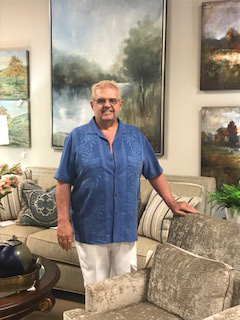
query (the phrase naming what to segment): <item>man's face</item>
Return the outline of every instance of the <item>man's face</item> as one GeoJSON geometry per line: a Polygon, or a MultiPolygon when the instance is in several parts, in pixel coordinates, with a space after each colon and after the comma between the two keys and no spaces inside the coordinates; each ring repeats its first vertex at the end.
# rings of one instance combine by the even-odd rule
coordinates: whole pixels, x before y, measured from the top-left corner
{"type": "Polygon", "coordinates": [[[112,122],[116,121],[121,110],[122,110],[123,102],[120,98],[119,94],[117,90],[117,89],[110,87],[106,87],[102,88],[98,88],[95,92],[95,94],[92,101],[91,102],[91,106],[93,110],[97,123],[101,123],[112,122]]]}

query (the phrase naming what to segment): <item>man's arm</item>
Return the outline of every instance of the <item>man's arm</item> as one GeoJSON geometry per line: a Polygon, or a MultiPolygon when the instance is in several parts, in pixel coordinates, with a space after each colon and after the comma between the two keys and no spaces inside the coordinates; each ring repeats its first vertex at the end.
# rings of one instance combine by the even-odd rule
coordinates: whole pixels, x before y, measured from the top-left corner
{"type": "Polygon", "coordinates": [[[72,226],[70,220],[70,207],[71,189],[71,185],[67,183],[58,180],[57,182],[56,191],[56,201],[58,213],[58,240],[59,244],[63,249],[67,251],[71,249],[72,245],[72,241],[74,241],[74,235],[72,226]]]}
{"type": "Polygon", "coordinates": [[[149,180],[154,189],[156,190],[158,194],[162,196],[163,199],[167,205],[173,212],[175,214],[186,216],[186,212],[193,213],[199,213],[198,211],[186,202],[177,202],[174,198],[171,191],[168,183],[163,173],[161,173],[161,174],[154,178],[149,180]]]}

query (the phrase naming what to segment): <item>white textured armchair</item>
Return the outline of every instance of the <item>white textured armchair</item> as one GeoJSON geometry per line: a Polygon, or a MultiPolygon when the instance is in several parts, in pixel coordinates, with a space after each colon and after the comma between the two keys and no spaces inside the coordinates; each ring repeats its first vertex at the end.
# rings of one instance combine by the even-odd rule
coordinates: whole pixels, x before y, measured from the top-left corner
{"type": "Polygon", "coordinates": [[[240,320],[240,305],[231,308],[235,271],[228,264],[199,256],[186,251],[171,244],[159,244],[154,259],[154,263],[152,269],[146,269],[120,276],[100,282],[88,285],[86,288],[86,310],[76,309],[64,312],[64,320],[78,320],[82,319],[91,320],[186,320],[240,320]]]}

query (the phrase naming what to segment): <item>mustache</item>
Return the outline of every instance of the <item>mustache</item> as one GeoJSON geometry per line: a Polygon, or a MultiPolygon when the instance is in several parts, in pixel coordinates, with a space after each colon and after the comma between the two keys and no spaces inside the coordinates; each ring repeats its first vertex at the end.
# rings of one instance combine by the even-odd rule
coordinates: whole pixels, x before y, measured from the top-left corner
{"type": "Polygon", "coordinates": [[[113,111],[115,110],[111,107],[103,107],[102,112],[109,111],[115,112],[113,111]]]}

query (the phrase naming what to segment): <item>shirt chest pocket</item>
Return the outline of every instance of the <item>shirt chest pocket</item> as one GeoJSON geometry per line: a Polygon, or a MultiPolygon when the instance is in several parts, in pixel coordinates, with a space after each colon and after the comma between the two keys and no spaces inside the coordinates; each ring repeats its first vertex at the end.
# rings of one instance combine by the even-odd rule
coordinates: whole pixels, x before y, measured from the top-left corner
{"type": "Polygon", "coordinates": [[[133,172],[137,174],[141,174],[142,168],[142,162],[140,158],[138,157],[129,156],[127,157],[128,161],[127,162],[128,170],[133,172]]]}
{"type": "Polygon", "coordinates": [[[90,173],[94,173],[100,170],[101,162],[99,151],[98,147],[97,147],[96,143],[84,143],[78,150],[76,153],[75,163],[76,173],[77,176],[82,173],[86,172],[90,173]]]}

